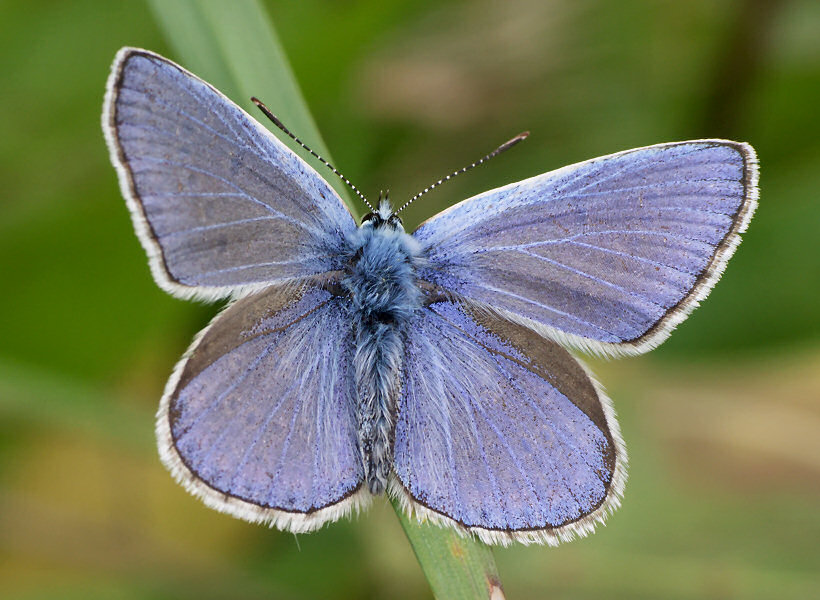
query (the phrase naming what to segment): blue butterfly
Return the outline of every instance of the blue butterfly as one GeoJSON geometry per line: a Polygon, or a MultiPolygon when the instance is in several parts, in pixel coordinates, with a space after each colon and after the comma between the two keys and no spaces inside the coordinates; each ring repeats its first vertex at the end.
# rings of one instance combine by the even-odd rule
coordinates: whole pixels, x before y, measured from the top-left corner
{"type": "Polygon", "coordinates": [[[209,506],[248,521],[268,523],[291,532],[305,532],[361,509],[385,490],[417,517],[469,531],[488,543],[555,543],[588,533],[619,505],[626,477],[626,452],[611,403],[587,370],[565,347],[606,355],[640,354],[660,344],[712,289],[737,246],[757,204],[757,158],[748,144],[722,140],[702,140],[649,146],[583,162],[478,195],[433,216],[410,235],[385,199],[358,226],[338,195],[316,171],[219,91],[169,60],[143,49],[123,48],[116,57],[108,83],[102,122],[113,165],[158,286],[177,297],[233,301],[197,336],[169,379],[158,413],[156,428],[161,458],[176,479],[209,506]]]}

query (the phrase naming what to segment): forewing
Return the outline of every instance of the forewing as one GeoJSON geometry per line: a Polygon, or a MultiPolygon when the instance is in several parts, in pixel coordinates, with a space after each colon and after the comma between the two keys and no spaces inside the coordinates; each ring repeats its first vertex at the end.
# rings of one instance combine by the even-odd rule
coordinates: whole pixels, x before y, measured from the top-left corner
{"type": "Polygon", "coordinates": [[[588,533],[618,505],[625,478],[626,455],[613,412],[606,397],[581,366],[566,350],[523,326],[467,304],[439,301],[419,310],[409,330],[394,447],[396,484],[392,488],[413,509],[437,522],[466,527],[487,543],[553,543],[588,533]]]}
{"type": "Polygon", "coordinates": [[[447,210],[427,221],[414,234],[429,258],[429,265],[420,271],[420,278],[508,313],[545,334],[583,348],[606,353],[641,353],[659,344],[711,290],[724,269],[756,207],[757,163],[753,149],[748,144],[719,140],[705,140],[652,146],[587,161],[476,196],[447,210]]]}
{"type": "Polygon", "coordinates": [[[150,257],[152,271],[159,285],[174,295],[218,298],[261,287],[268,283],[300,278],[338,269],[344,236],[356,228],[352,217],[336,193],[309,165],[216,89],[169,60],[147,51],[125,47],[117,55],[109,78],[103,116],[103,130],[138,234],[150,257]]]}
{"type": "Polygon", "coordinates": [[[310,531],[359,507],[368,498],[361,488],[363,469],[356,437],[351,329],[346,307],[339,298],[317,288],[298,291],[273,288],[235,301],[199,336],[169,382],[158,413],[157,432],[161,457],[178,481],[212,507],[250,521],[265,521],[292,532],[310,531]]]}

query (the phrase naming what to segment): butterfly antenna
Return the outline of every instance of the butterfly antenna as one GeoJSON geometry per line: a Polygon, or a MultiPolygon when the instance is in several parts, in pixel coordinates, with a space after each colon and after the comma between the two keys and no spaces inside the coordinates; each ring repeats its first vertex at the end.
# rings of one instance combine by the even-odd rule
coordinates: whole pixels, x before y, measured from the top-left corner
{"type": "Polygon", "coordinates": [[[281,130],[303,148],[325,165],[347,185],[352,189],[355,193],[368,207],[372,212],[376,212],[374,208],[360,191],[341,173],[334,167],[310,148],[290,131],[260,100],[255,97],[251,97],[251,101],[281,130]]]}
{"type": "Polygon", "coordinates": [[[501,153],[511,148],[528,137],[530,132],[525,131],[510,139],[488,154],[479,160],[452,173],[425,188],[407,201],[397,210],[392,214],[396,215],[418,198],[445,182],[467,171],[480,165],[501,153]]]}

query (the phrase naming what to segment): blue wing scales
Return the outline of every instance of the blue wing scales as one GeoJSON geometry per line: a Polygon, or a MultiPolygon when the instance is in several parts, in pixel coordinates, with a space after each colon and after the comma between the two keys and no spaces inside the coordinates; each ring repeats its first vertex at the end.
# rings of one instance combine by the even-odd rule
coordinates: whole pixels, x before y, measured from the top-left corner
{"type": "Polygon", "coordinates": [[[355,222],[334,190],[306,163],[247,114],[210,85],[165,58],[143,50],[127,48],[120,51],[111,71],[103,116],[103,129],[138,233],[151,258],[152,271],[163,289],[184,297],[195,296],[214,299],[268,284],[302,278],[339,269],[346,235],[355,230],[355,222]]]}
{"type": "Polygon", "coordinates": [[[362,489],[363,467],[357,441],[350,319],[343,301],[320,289],[285,290],[275,287],[235,301],[198,337],[170,380],[158,414],[157,432],[162,460],[180,482],[214,508],[251,521],[264,521],[294,532],[308,531],[359,508],[370,496],[362,489]]]}
{"type": "Polygon", "coordinates": [[[564,349],[527,328],[466,303],[438,301],[419,311],[409,329],[394,446],[396,484],[392,490],[412,508],[440,523],[463,525],[486,542],[507,544],[512,541],[553,543],[586,533],[617,506],[625,477],[625,452],[609,402],[576,360],[564,349]]]}
{"type": "Polygon", "coordinates": [[[505,312],[556,339],[604,353],[643,352],[657,345],[707,295],[724,269],[756,207],[757,161],[751,146],[715,139],[652,146],[587,161],[476,196],[443,212],[424,223],[414,234],[430,261],[418,276],[446,289],[505,312]]]}

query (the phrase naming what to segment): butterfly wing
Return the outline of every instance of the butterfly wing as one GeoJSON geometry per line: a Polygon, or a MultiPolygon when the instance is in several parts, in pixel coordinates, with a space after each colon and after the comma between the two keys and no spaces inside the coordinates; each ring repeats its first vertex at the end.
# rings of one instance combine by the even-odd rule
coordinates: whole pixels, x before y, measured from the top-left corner
{"type": "Polygon", "coordinates": [[[440,300],[418,311],[409,329],[394,446],[395,479],[391,489],[409,508],[439,523],[463,525],[488,543],[555,543],[587,533],[617,507],[625,479],[626,454],[609,401],[576,360],[559,345],[518,324],[470,304],[440,300]]]}
{"type": "Polygon", "coordinates": [[[757,205],[757,160],[753,149],[748,144],[719,140],[705,140],[652,146],[594,159],[481,194],[452,207],[422,224],[414,235],[429,257],[429,265],[419,271],[420,278],[472,299],[490,305],[545,334],[584,349],[611,354],[644,352],[660,344],[712,289],[737,245],[757,205]]]}
{"type": "Polygon", "coordinates": [[[307,277],[341,268],[339,255],[347,233],[355,230],[355,222],[334,190],[307,164],[267,130],[213,87],[169,60],[143,49],[123,48],[118,54],[109,77],[103,115],[103,129],[137,232],[150,258],[151,269],[160,287],[177,296],[214,299],[260,288],[265,284],[307,277]]]}
{"type": "Polygon", "coordinates": [[[352,364],[353,345],[349,314],[341,299],[319,288],[286,289],[276,286],[233,302],[199,335],[169,381],[156,421],[161,458],[178,481],[212,507],[249,521],[271,523],[280,528],[295,532],[309,531],[358,509],[370,497],[362,488],[363,468],[356,437],[352,364]]]}

